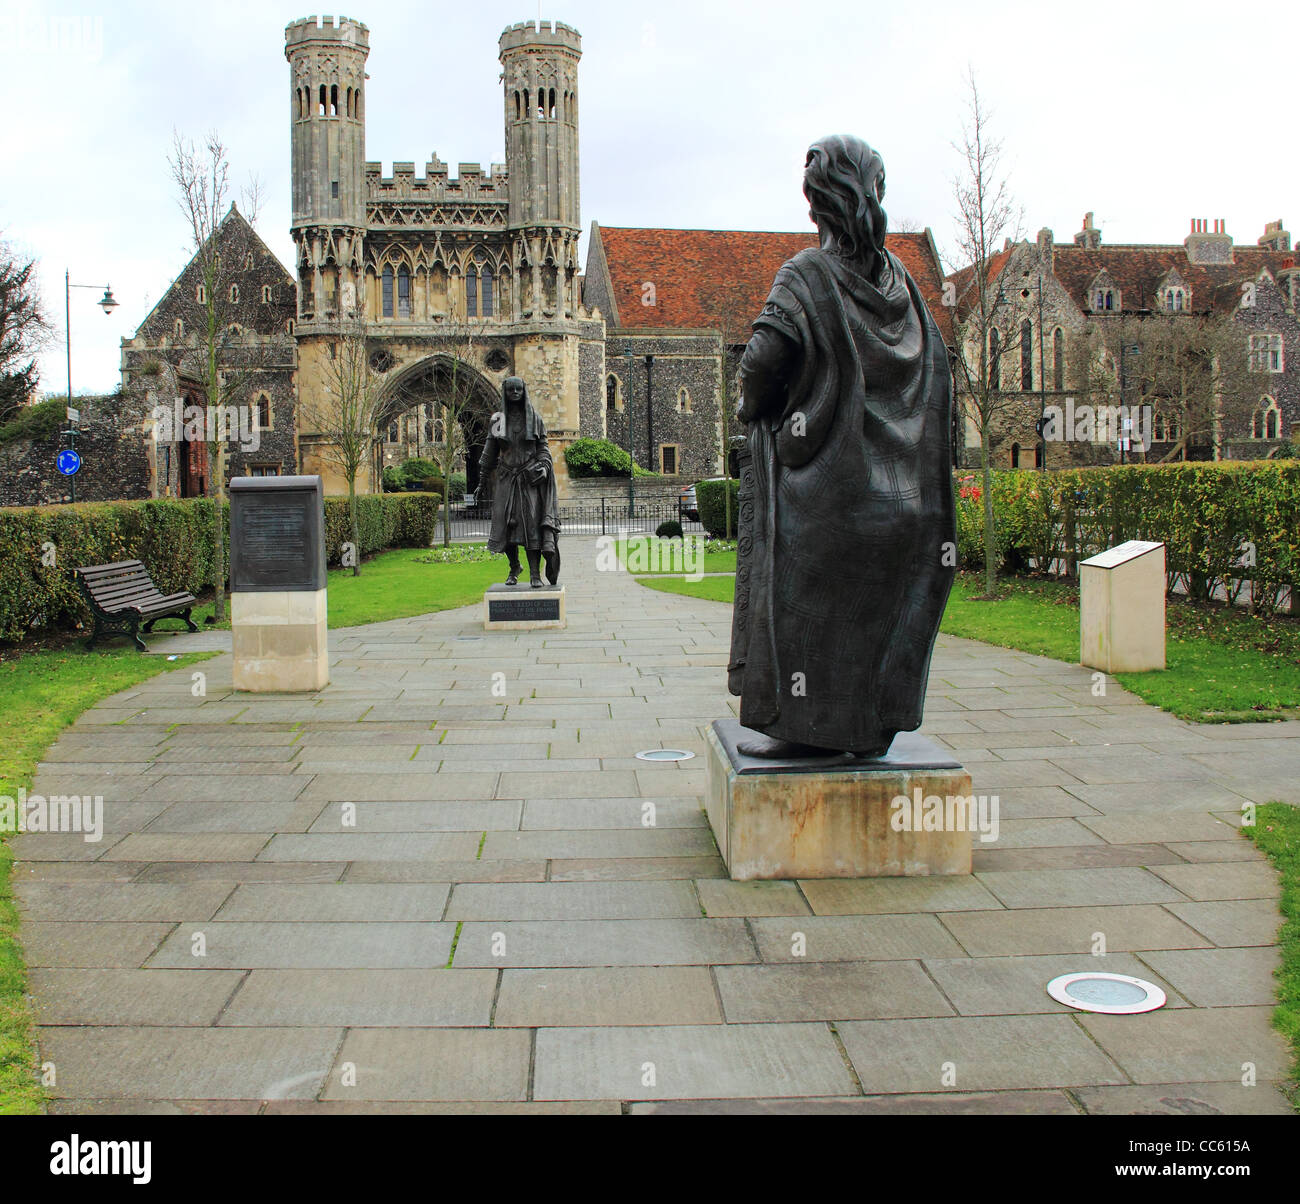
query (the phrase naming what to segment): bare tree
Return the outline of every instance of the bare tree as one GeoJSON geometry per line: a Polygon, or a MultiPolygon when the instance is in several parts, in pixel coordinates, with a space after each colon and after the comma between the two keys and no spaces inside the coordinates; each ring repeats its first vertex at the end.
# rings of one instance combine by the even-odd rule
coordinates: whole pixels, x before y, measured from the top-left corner
{"type": "MultiPolygon", "coordinates": [[[[220,414],[230,398],[240,395],[259,366],[260,356],[257,341],[250,342],[231,320],[238,302],[237,277],[244,270],[247,247],[238,227],[225,222],[234,207],[230,192],[228,153],[217,132],[208,133],[201,148],[175,132],[168,162],[180,209],[188,224],[201,289],[192,303],[197,311],[198,355],[189,359],[188,368],[196,374],[210,408],[220,414]]],[[[214,619],[221,622],[225,613],[225,485],[228,433],[221,422],[206,424],[210,488],[214,501],[214,619]]],[[[249,227],[256,221],[259,185],[244,192],[245,214],[249,227]]]]}
{"type": "Polygon", "coordinates": [[[730,452],[732,423],[740,399],[739,360],[750,334],[754,317],[749,291],[740,281],[731,281],[718,295],[715,311],[720,342],[720,382],[719,395],[721,448],[724,484],[724,516],[725,538],[730,539],[736,534],[733,519],[730,478],[730,452]]]}
{"type": "Polygon", "coordinates": [[[1008,305],[995,276],[1002,265],[997,258],[1008,241],[1019,241],[1023,214],[1012,198],[1001,164],[1002,142],[990,135],[990,114],[981,100],[973,69],[968,71],[968,112],[959,144],[954,144],[963,164],[954,182],[958,227],[958,257],[967,266],[959,276],[958,313],[955,365],[959,398],[964,398],[966,412],[979,432],[983,480],[985,595],[992,598],[996,589],[997,545],[992,494],[991,439],[996,420],[1022,402],[1021,394],[1002,391],[1002,358],[1012,337],[999,326],[999,315],[1008,305]]]}
{"type": "Polygon", "coordinates": [[[350,567],[354,576],[360,575],[360,536],[357,503],[356,480],[361,469],[372,461],[375,447],[382,438],[380,426],[381,409],[387,398],[383,374],[374,366],[364,317],[351,308],[339,315],[328,355],[324,361],[325,377],[322,394],[302,403],[303,416],[309,426],[321,435],[320,454],[338,468],[347,481],[352,550],[350,567]]]}
{"type": "Polygon", "coordinates": [[[32,395],[39,380],[35,356],[48,342],[52,329],[41,303],[36,281],[36,261],[19,255],[11,245],[0,240],[0,425],[8,420],[16,409],[25,404],[32,395]]]}
{"type": "Polygon", "coordinates": [[[1122,404],[1149,406],[1169,448],[1160,461],[1186,460],[1190,446],[1211,444],[1218,460],[1225,425],[1238,428],[1248,424],[1258,404],[1259,379],[1249,360],[1246,332],[1235,324],[1230,314],[1208,312],[1136,315],[1108,321],[1103,337],[1107,362],[1115,367],[1113,379],[1122,404]]]}

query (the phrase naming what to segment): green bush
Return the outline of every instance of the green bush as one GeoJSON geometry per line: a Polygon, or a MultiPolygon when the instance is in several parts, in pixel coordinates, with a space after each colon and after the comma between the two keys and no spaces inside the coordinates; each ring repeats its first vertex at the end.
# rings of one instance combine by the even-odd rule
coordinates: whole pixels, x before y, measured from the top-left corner
{"type": "Polygon", "coordinates": [[[735,480],[710,480],[696,483],[696,499],[701,523],[709,534],[715,536],[724,536],[726,531],[724,486],[730,489],[731,497],[732,535],[738,530],[738,510],[739,482],[735,480]]]}
{"type": "Polygon", "coordinates": [[[20,407],[0,428],[0,445],[19,440],[45,440],[55,437],[62,428],[66,418],[67,399],[53,398],[33,405],[20,407]]]}
{"type": "MultiPolygon", "coordinates": [[[[1247,462],[1199,462],[1154,466],[1134,465],[1052,471],[1000,471],[993,474],[993,502],[1001,563],[1007,567],[1075,575],[1079,561],[1128,539],[1163,541],[1170,586],[1180,581],[1192,598],[1209,599],[1219,588],[1235,599],[1245,578],[1255,581],[1254,605],[1257,610],[1273,610],[1281,587],[1300,583],[1300,462],[1268,460],[1247,462]]],[[[967,471],[955,474],[959,562],[966,567],[982,566],[983,501],[981,475],[967,471]]]]}
{"type": "Polygon", "coordinates": [[[630,460],[628,452],[610,441],[584,438],[575,441],[566,448],[564,454],[570,477],[577,479],[614,476],[628,476],[630,460]]]}
{"type": "Polygon", "coordinates": [[[683,535],[683,529],[680,523],[675,520],[669,520],[660,524],[656,529],[655,533],[657,537],[664,538],[681,538],[683,535]]]}
{"type": "Polygon", "coordinates": [[[450,500],[457,502],[462,502],[465,497],[467,489],[467,478],[464,473],[456,472],[451,475],[450,480],[450,500]]]}
{"type": "MultiPolygon", "coordinates": [[[[132,559],[141,559],[162,593],[187,591],[198,595],[211,587],[214,548],[211,499],[155,499],[42,507],[0,508],[0,641],[23,640],[35,628],[70,629],[90,619],[72,570],[76,567],[132,559]]],[[[428,547],[432,542],[438,499],[424,494],[364,495],[357,499],[362,555],[391,547],[428,547]]],[[[347,497],[328,497],[324,504],[327,559],[333,564],[340,563],[343,543],[351,540],[347,497]]]]}
{"type": "Polygon", "coordinates": [[[399,492],[406,488],[406,477],[400,468],[390,466],[383,469],[382,480],[382,485],[384,492],[399,492]]]}
{"type": "Polygon", "coordinates": [[[401,474],[407,489],[422,489],[425,481],[436,478],[441,480],[441,469],[436,463],[426,458],[414,458],[403,461],[398,470],[401,474]]]}

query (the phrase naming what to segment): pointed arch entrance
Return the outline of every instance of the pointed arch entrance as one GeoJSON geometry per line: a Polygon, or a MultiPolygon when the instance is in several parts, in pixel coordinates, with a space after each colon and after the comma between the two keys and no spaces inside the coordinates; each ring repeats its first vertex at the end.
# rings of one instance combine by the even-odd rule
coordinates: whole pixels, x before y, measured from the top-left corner
{"type": "Polygon", "coordinates": [[[499,406],[496,388],[475,366],[451,354],[434,354],[395,374],[375,414],[380,448],[394,423],[399,429],[408,424],[414,410],[417,424],[414,446],[426,457],[441,463],[449,423],[459,430],[455,471],[464,471],[469,493],[478,489],[478,466],[489,428],[491,415],[499,406]]]}

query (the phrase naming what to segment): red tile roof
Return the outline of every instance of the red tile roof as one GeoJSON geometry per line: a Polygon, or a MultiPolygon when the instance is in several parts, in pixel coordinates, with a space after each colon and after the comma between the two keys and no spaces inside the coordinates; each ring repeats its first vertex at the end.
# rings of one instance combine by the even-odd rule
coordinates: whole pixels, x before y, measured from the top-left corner
{"type": "MultiPolygon", "coordinates": [[[[749,338],[749,324],[763,308],[777,270],[798,252],[817,245],[816,233],[621,228],[596,226],[607,266],[620,328],[721,329],[727,322],[729,309],[740,315],[736,337],[738,342],[749,338]],[[642,303],[644,284],[654,284],[654,306],[642,303]]],[[[946,340],[951,338],[950,315],[941,304],[943,277],[928,233],[888,234],[887,248],[899,258],[917,282],[946,340]]]]}

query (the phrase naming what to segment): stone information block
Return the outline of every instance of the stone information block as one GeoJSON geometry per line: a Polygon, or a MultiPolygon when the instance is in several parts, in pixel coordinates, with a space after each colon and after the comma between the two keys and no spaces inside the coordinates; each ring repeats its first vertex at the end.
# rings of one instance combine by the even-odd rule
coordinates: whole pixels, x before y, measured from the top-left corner
{"type": "Polygon", "coordinates": [[[1166,584],[1165,547],[1164,543],[1133,540],[1120,544],[1080,563],[1080,664],[1108,673],[1162,670],[1166,667],[1166,623],[1165,608],[1166,584]]]}
{"type": "Polygon", "coordinates": [[[501,584],[490,587],[484,594],[484,625],[486,630],[563,629],[566,625],[564,586],[535,588],[523,584],[512,586],[501,584]]]}
{"type": "Polygon", "coordinates": [[[972,793],[970,776],[949,753],[917,733],[899,733],[885,758],[865,761],[845,754],[821,758],[757,758],[740,753],[736,744],[750,734],[736,719],[715,721],[709,730],[706,757],[706,812],[732,880],[946,875],[971,873],[972,841],[980,839],[979,821],[990,813],[972,793]]]}
{"type": "Polygon", "coordinates": [[[253,692],[293,692],[318,690],[328,683],[326,564],[322,482],[319,476],[237,478],[231,481],[231,533],[230,537],[232,642],[234,655],[233,684],[237,690],[253,692]]]}

